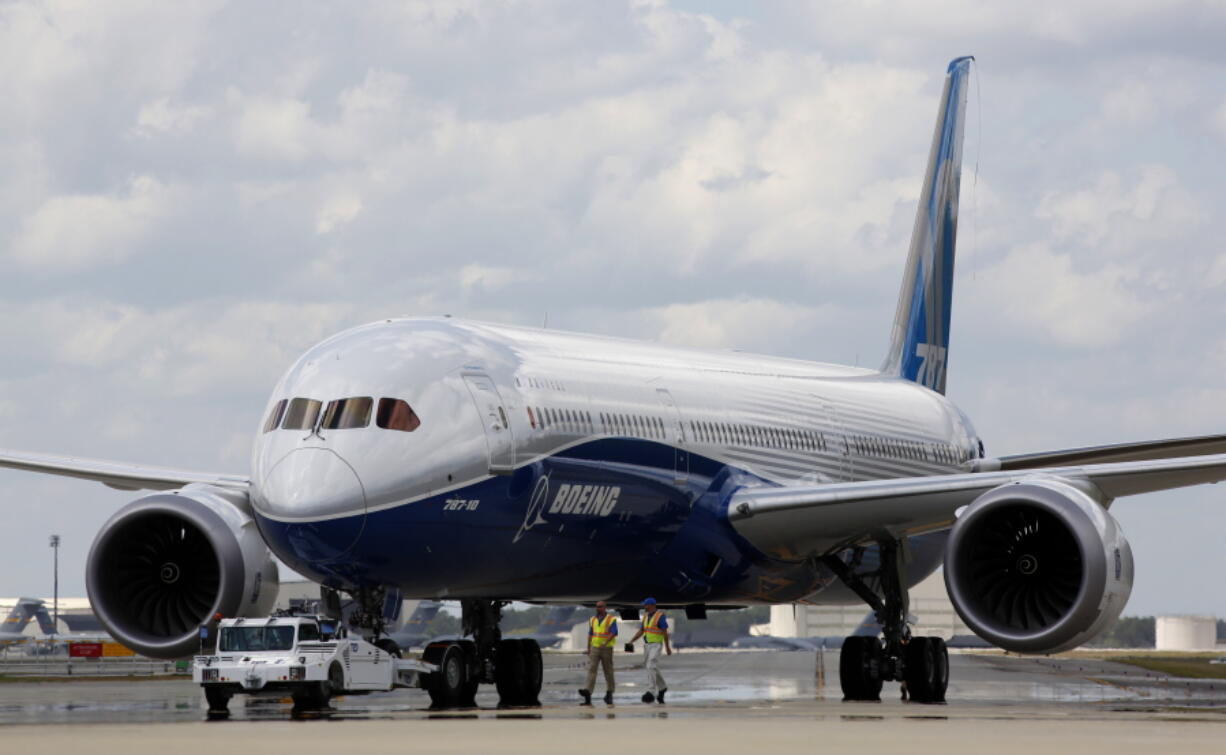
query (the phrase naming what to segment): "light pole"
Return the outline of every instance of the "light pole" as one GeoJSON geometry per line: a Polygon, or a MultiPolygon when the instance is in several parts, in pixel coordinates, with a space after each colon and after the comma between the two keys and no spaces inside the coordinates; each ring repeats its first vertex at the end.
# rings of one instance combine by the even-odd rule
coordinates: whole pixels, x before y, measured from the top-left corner
{"type": "Polygon", "coordinates": [[[58,551],[60,544],[60,536],[54,534],[50,536],[50,546],[53,550],[53,561],[54,565],[53,570],[53,616],[52,637],[53,639],[58,628],[58,551]]]}

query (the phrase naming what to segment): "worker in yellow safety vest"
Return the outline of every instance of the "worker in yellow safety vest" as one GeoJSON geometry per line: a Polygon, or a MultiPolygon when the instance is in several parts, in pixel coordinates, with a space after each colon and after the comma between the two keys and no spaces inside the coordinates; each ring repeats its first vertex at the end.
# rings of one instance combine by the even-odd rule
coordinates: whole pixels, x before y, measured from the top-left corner
{"type": "Polygon", "coordinates": [[[591,698],[594,688],[598,667],[603,667],[606,684],[606,693],[603,701],[612,706],[615,686],[613,655],[618,632],[616,617],[607,612],[607,607],[605,601],[598,601],[595,606],[596,614],[589,618],[589,628],[587,648],[588,666],[585,686],[579,690],[584,705],[591,705],[591,698]]]}
{"type": "Polygon", "coordinates": [[[641,636],[645,638],[644,646],[645,652],[645,666],[648,690],[642,695],[642,701],[646,703],[657,702],[661,704],[665,702],[665,694],[668,688],[659,668],[659,660],[662,648],[666,654],[671,655],[672,651],[667,619],[657,606],[655,598],[646,598],[642,604],[644,615],[641,628],[631,640],[631,644],[641,636]]]}

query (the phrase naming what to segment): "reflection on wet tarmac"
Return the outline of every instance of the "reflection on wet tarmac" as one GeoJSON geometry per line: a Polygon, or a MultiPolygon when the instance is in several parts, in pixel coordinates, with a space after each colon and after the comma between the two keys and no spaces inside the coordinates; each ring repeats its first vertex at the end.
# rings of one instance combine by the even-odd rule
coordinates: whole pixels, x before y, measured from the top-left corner
{"type": "MultiPolygon", "coordinates": [[[[999,655],[953,655],[948,705],[935,708],[899,702],[896,685],[885,685],[881,703],[843,703],[837,681],[838,653],[825,653],[823,673],[817,673],[815,654],[798,652],[689,652],[672,656],[663,668],[670,687],[668,705],[639,703],[644,678],[634,659],[619,659],[616,706],[580,707],[577,692],[584,671],[572,656],[549,655],[540,709],[499,709],[493,690],[480,692],[476,709],[432,712],[425,692],[410,690],[336,697],[327,711],[295,711],[289,699],[234,697],[228,717],[218,722],[418,719],[441,720],[565,718],[599,720],[775,714],[806,709],[817,715],[845,721],[880,720],[883,715],[919,720],[945,720],[948,714],[977,710],[983,716],[1021,705],[1049,709],[1053,715],[1100,715],[1105,712],[1172,706],[1226,710],[1226,684],[1171,679],[1107,662],[1016,658],[999,655]]],[[[186,680],[146,680],[9,683],[0,686],[0,724],[188,722],[206,720],[207,712],[200,689],[186,680]]]]}

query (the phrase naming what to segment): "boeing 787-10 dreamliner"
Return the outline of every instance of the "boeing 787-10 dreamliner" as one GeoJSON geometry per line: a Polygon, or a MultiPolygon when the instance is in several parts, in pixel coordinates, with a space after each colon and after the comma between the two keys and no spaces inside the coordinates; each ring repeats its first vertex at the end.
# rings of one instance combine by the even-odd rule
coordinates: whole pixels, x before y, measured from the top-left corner
{"type": "Polygon", "coordinates": [[[1226,435],[1146,442],[991,458],[967,416],[945,395],[964,115],[970,57],[949,64],[886,359],[878,370],[442,318],[388,319],[347,330],[307,350],[276,385],[257,431],[249,474],[210,474],[20,452],[0,452],[0,465],[94,480],[117,488],[155,490],[120,509],[97,534],[88,559],[87,588],[98,617],[116,639],[147,656],[178,657],[194,651],[198,626],[212,616],[261,615],[277,592],[274,555],[304,575],[359,602],[352,628],[378,640],[401,597],[459,600],[465,637],[427,647],[427,659],[451,658],[453,674],[430,692],[437,705],[470,704],[479,684],[496,683],[504,704],[535,700],[541,684],[539,648],[534,641],[500,637],[500,610],[508,600],[586,604],[602,599],[630,615],[645,595],[696,618],[715,608],[752,604],[865,601],[877,614],[882,634],[847,638],[840,653],[841,684],[847,699],[877,699],[884,680],[905,680],[917,701],[943,701],[949,672],[942,639],[909,635],[907,590],[943,564],[950,598],[965,623],[984,640],[1013,652],[1052,653],[1086,642],[1120,614],[1132,588],[1134,560],[1109,506],[1115,498],[1226,479],[1226,435]]]}

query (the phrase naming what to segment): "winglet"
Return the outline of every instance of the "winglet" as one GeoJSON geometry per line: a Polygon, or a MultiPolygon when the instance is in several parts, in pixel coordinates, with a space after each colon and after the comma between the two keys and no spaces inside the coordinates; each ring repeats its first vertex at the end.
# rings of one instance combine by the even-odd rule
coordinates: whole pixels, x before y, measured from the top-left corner
{"type": "Polygon", "coordinates": [[[927,386],[941,394],[945,391],[960,180],[967,83],[972,55],[955,58],[949,64],[913,232],[891,336],[891,345],[881,371],[927,386]]]}

